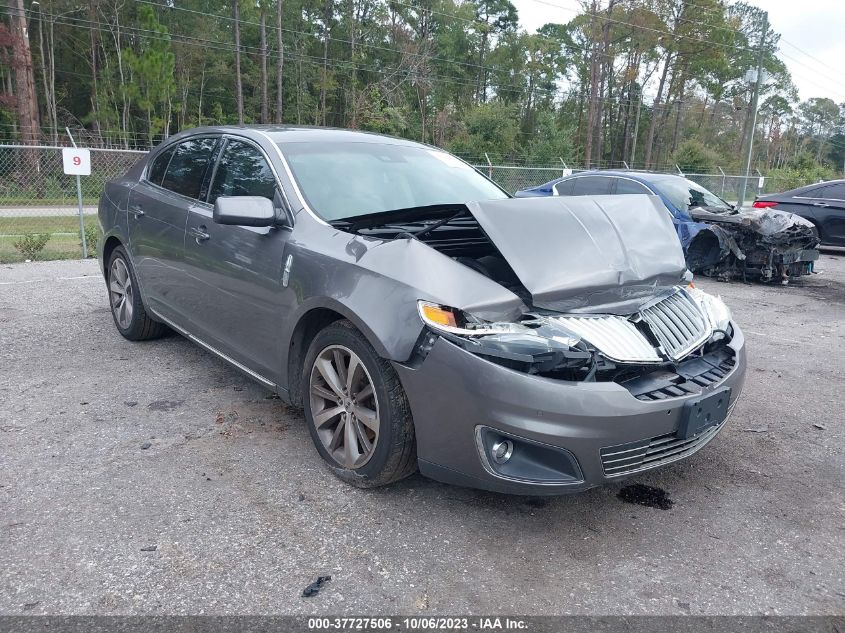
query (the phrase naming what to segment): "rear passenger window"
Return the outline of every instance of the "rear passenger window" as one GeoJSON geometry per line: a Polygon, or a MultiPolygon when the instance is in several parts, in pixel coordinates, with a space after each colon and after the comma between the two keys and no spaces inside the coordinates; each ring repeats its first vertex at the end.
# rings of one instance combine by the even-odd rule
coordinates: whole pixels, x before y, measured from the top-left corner
{"type": "Polygon", "coordinates": [[[623,178],[616,178],[616,187],[615,194],[643,194],[647,195],[651,193],[641,184],[635,181],[623,178]]]}
{"type": "Polygon", "coordinates": [[[564,180],[555,185],[554,189],[558,196],[567,196],[572,195],[572,190],[573,180],[572,179],[568,180],[564,180]]]}
{"type": "Polygon", "coordinates": [[[162,182],[162,186],[176,193],[193,198],[199,198],[202,182],[217,139],[213,138],[201,138],[188,140],[178,145],[168,166],[162,182]]]}
{"type": "Polygon", "coordinates": [[[610,194],[610,186],[613,178],[597,176],[585,176],[574,179],[573,190],[571,195],[577,196],[582,195],[601,195],[610,194]]]}
{"type": "Polygon", "coordinates": [[[813,190],[812,197],[819,198],[841,200],[845,200],[845,184],[833,184],[813,190]]]}
{"type": "Polygon", "coordinates": [[[166,169],[174,151],[174,148],[169,148],[157,156],[154,160],[148,172],[148,181],[160,186],[166,169]]]}
{"type": "Polygon", "coordinates": [[[208,202],[212,203],[220,196],[263,196],[273,201],[275,193],[276,181],[269,165],[260,150],[250,144],[239,141],[229,140],[218,163],[208,202]]]}

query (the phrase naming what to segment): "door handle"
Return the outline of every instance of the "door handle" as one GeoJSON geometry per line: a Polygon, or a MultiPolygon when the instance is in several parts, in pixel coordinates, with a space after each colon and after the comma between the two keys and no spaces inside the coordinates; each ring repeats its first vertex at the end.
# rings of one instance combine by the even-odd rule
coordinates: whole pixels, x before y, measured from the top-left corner
{"type": "Polygon", "coordinates": [[[196,238],[197,243],[210,239],[210,235],[207,231],[207,227],[203,225],[193,228],[190,231],[192,235],[196,238]]]}
{"type": "Polygon", "coordinates": [[[812,203],[812,206],[821,207],[826,208],[830,206],[829,204],[821,202],[812,203]]]}
{"type": "Polygon", "coordinates": [[[137,219],[145,215],[145,213],[140,205],[133,205],[130,207],[130,211],[135,217],[137,219]]]}

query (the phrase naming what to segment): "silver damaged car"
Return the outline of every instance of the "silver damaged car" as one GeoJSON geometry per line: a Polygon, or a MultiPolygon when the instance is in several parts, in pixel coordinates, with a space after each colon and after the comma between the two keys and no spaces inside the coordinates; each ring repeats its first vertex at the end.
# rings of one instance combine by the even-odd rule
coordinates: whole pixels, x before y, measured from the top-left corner
{"type": "Polygon", "coordinates": [[[197,128],[167,139],[119,179],[107,183],[98,210],[103,233],[99,254],[115,326],[130,341],[154,338],[172,328],[302,409],[317,451],[337,476],[355,486],[370,487],[395,482],[416,471],[444,482],[511,493],[554,494],[578,491],[689,457],[710,442],[723,427],[742,390],[746,364],[743,335],[724,302],[693,287],[669,213],[656,197],[633,195],[515,199],[464,162],[437,148],[384,136],[344,130],[259,126],[197,128]]]}

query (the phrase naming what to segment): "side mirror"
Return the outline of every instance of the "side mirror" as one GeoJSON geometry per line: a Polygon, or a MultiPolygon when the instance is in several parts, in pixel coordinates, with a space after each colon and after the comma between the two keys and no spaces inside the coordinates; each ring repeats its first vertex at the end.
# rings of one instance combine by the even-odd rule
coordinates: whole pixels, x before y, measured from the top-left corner
{"type": "Polygon", "coordinates": [[[213,212],[213,221],[218,224],[227,225],[235,225],[257,227],[264,227],[273,226],[276,222],[274,203],[267,198],[259,196],[220,196],[215,200],[213,212]]]}

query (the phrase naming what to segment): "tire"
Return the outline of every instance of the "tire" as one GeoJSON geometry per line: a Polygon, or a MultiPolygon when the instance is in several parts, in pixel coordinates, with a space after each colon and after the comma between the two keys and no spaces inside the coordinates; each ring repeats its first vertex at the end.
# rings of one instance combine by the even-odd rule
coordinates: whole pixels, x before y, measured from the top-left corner
{"type": "Polygon", "coordinates": [[[341,320],[332,323],[317,334],[308,349],[302,375],[302,401],[308,427],[317,450],[334,474],[344,481],[360,488],[372,488],[396,482],[414,473],[417,469],[415,433],[409,403],[397,375],[389,362],[379,357],[367,340],[349,321],[341,320]],[[353,377],[342,376],[351,366],[353,377]],[[326,378],[333,371],[335,380],[331,382],[326,378]]]}
{"type": "Polygon", "coordinates": [[[136,275],[126,252],[122,246],[118,246],[112,252],[108,262],[106,279],[110,308],[115,325],[122,336],[131,341],[147,340],[161,337],[167,330],[165,325],[152,319],[145,311],[140,294],[136,275]]]}

